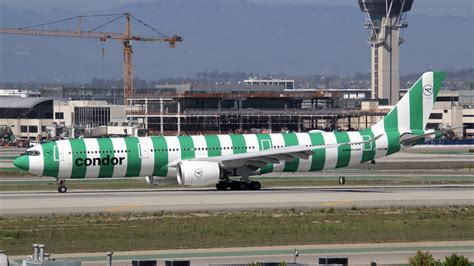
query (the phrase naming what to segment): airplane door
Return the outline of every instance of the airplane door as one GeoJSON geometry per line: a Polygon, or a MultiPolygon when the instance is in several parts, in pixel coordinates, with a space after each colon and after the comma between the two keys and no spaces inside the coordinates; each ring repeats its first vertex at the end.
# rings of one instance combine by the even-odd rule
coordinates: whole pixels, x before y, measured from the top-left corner
{"type": "Polygon", "coordinates": [[[149,154],[150,150],[148,149],[147,145],[142,145],[139,143],[138,143],[139,157],[140,158],[144,159],[149,158],[149,154]]]}
{"type": "MultiPolygon", "coordinates": [[[[373,142],[368,142],[364,144],[363,151],[372,151],[373,149],[373,142]]],[[[362,135],[363,141],[367,141],[371,139],[371,136],[369,135],[362,135]]]]}
{"type": "Polygon", "coordinates": [[[64,153],[63,148],[58,146],[59,145],[55,145],[53,151],[53,155],[54,161],[64,161],[64,153]]]}
{"type": "Polygon", "coordinates": [[[271,140],[269,139],[263,139],[261,140],[261,144],[262,150],[272,149],[271,148],[271,140]]]}

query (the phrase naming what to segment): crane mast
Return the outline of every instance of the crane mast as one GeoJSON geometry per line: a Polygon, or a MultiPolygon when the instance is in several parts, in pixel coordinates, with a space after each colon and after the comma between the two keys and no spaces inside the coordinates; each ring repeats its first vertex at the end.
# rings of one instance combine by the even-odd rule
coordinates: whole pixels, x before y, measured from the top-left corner
{"type": "Polygon", "coordinates": [[[175,48],[177,42],[182,42],[183,40],[182,36],[175,34],[171,36],[167,36],[159,32],[155,29],[129,13],[119,14],[120,16],[92,30],[86,31],[82,31],[81,29],[83,17],[109,16],[111,15],[101,15],[79,16],[32,26],[20,28],[0,28],[0,34],[32,35],[39,36],[62,37],[99,39],[101,41],[105,41],[108,39],[118,40],[122,42],[123,46],[124,65],[123,69],[124,91],[124,104],[126,104],[129,98],[133,96],[133,88],[132,41],[157,42],[167,42],[170,48],[175,48]],[[31,29],[35,27],[67,21],[77,19],[78,21],[76,31],[36,29],[31,29]],[[132,35],[131,22],[132,18],[160,35],[159,37],[153,36],[144,36],[132,35]],[[107,32],[98,32],[94,31],[115,21],[123,17],[125,18],[125,29],[123,33],[107,32]]]}
{"type": "Polygon", "coordinates": [[[123,41],[124,51],[124,74],[123,72],[124,78],[124,104],[127,104],[127,100],[133,95],[133,87],[132,64],[132,51],[131,34],[130,15],[126,13],[125,20],[125,30],[124,34],[125,40],[123,41]]]}

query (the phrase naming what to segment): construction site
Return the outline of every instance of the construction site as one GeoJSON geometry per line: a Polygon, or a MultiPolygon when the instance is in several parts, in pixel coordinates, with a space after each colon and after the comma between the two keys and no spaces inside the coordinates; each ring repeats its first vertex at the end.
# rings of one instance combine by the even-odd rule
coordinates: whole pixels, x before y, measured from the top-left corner
{"type": "Polygon", "coordinates": [[[382,110],[363,110],[359,108],[346,109],[339,106],[344,103],[341,92],[327,93],[319,91],[264,91],[215,93],[209,92],[199,92],[173,93],[158,96],[143,94],[138,94],[128,100],[127,117],[130,121],[136,121],[144,125],[151,133],[168,135],[173,133],[182,134],[217,133],[257,133],[289,131],[294,132],[300,132],[317,129],[330,131],[335,130],[360,129],[370,126],[387,113],[382,110]]]}

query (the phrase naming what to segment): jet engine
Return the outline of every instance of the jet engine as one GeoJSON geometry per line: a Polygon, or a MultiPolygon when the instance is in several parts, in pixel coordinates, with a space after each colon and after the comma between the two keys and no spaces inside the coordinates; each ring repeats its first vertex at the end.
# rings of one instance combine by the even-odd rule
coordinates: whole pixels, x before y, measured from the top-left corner
{"type": "Polygon", "coordinates": [[[183,161],[178,163],[177,168],[177,180],[179,185],[196,186],[204,186],[218,183],[221,175],[221,168],[218,163],[214,162],[192,161],[183,161]]]}

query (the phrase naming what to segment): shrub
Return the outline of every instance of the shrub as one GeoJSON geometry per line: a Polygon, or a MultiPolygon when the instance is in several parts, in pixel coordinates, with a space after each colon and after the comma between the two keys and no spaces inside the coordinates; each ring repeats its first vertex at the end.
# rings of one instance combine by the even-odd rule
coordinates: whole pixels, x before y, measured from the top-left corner
{"type": "Polygon", "coordinates": [[[416,254],[412,257],[409,258],[409,264],[413,266],[435,266],[442,265],[440,261],[439,260],[435,260],[432,255],[428,252],[423,252],[419,250],[418,250],[416,254]]]}
{"type": "Polygon", "coordinates": [[[462,255],[459,255],[454,253],[451,255],[446,257],[444,263],[443,261],[443,265],[450,266],[466,266],[470,265],[469,259],[462,255]]]}

